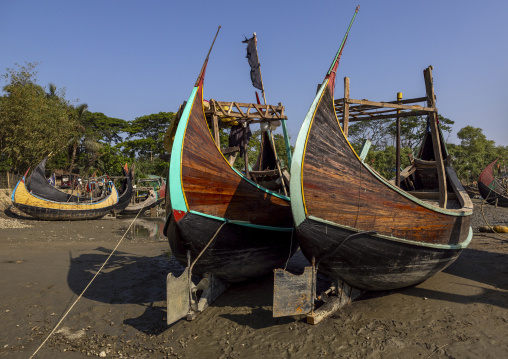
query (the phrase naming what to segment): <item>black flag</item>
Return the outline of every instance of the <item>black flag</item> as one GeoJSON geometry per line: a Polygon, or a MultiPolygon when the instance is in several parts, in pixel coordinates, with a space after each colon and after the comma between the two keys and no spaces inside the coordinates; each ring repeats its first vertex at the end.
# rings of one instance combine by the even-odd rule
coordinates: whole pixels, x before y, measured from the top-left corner
{"type": "Polygon", "coordinates": [[[260,65],[258,58],[255,36],[250,39],[246,39],[242,42],[247,44],[247,57],[249,64],[251,68],[251,72],[250,73],[253,86],[259,90],[263,91],[263,87],[261,78],[260,65]]]}

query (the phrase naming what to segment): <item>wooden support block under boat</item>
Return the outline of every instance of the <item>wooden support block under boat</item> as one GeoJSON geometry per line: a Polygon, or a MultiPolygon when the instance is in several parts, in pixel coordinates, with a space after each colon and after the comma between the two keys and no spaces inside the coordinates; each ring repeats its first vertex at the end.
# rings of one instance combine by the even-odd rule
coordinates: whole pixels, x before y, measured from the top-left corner
{"type": "Polygon", "coordinates": [[[336,295],[329,296],[327,300],[323,305],[313,312],[307,315],[307,323],[314,325],[318,324],[320,322],[361,296],[365,292],[354,288],[350,286],[346,283],[338,280],[335,288],[338,288],[336,295]]]}

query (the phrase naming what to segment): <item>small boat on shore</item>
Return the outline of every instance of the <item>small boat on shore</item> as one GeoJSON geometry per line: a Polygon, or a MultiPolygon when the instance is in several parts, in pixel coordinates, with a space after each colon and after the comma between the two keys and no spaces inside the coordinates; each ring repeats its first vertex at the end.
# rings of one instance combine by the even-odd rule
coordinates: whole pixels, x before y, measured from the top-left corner
{"type": "Polygon", "coordinates": [[[164,179],[159,177],[154,178],[146,179],[147,182],[159,182],[159,188],[149,188],[144,199],[136,203],[129,203],[127,207],[121,212],[122,215],[137,214],[140,210],[144,211],[155,207],[159,205],[164,201],[166,193],[166,183],[164,179]]]}
{"type": "Polygon", "coordinates": [[[118,213],[124,209],[129,203],[132,195],[132,180],[126,164],[123,168],[124,174],[124,180],[122,186],[121,195],[111,180],[107,185],[109,188],[107,196],[94,200],[93,199],[76,196],[71,195],[58,190],[50,185],[45,178],[44,174],[44,170],[47,159],[46,157],[36,168],[26,180],[27,172],[15,187],[11,198],[14,206],[25,213],[39,219],[48,220],[75,220],[96,219],[101,218],[109,213],[118,213]]]}
{"type": "Polygon", "coordinates": [[[496,159],[483,170],[479,177],[478,184],[478,188],[481,195],[487,202],[492,204],[496,204],[503,207],[508,207],[508,193],[507,189],[494,175],[494,167],[499,159],[496,159]]]}

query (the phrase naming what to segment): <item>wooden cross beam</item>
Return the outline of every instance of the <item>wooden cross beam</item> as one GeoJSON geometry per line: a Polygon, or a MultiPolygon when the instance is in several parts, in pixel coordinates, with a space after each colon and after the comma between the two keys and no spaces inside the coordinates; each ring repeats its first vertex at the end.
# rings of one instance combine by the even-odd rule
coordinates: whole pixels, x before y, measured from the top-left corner
{"type": "Polygon", "coordinates": [[[210,103],[210,109],[205,112],[208,115],[218,116],[224,118],[232,118],[236,120],[247,120],[252,123],[279,120],[287,120],[287,117],[284,113],[285,108],[280,103],[276,106],[272,105],[263,105],[252,103],[229,102],[217,101],[211,98],[210,103]]]}

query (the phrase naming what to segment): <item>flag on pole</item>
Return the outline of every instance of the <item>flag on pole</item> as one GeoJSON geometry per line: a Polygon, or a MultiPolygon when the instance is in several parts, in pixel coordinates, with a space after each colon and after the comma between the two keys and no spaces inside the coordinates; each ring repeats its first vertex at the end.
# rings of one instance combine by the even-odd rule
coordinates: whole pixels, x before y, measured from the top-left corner
{"type": "Polygon", "coordinates": [[[247,57],[251,70],[250,74],[252,83],[254,87],[262,91],[263,91],[263,86],[261,78],[260,64],[258,58],[256,42],[256,38],[254,37],[247,39],[241,42],[247,43],[247,57]]]}

